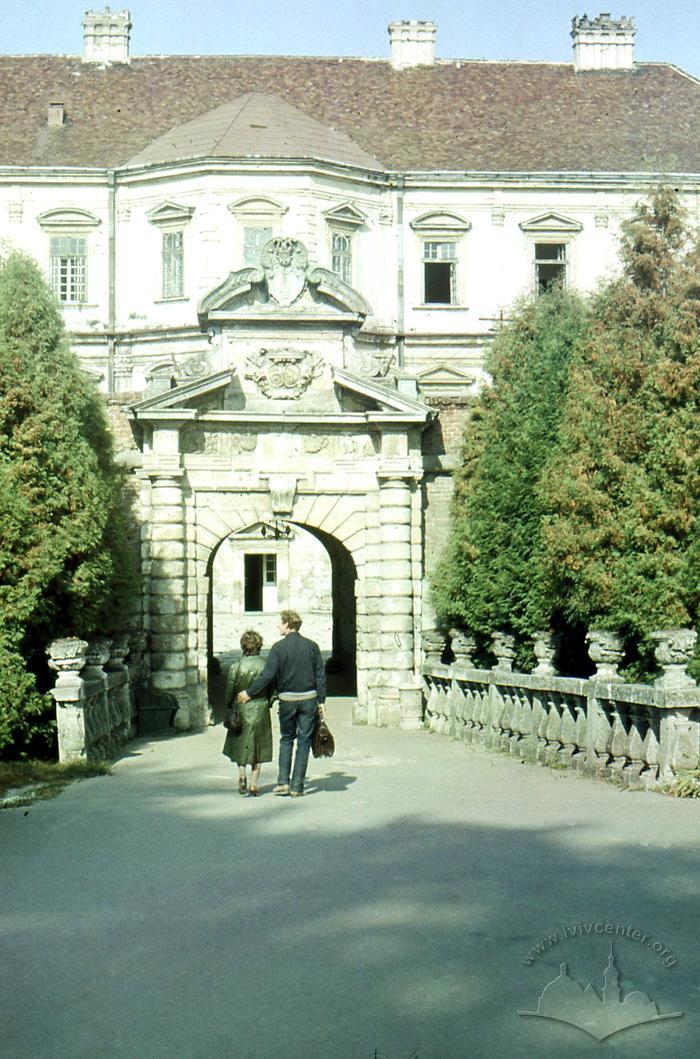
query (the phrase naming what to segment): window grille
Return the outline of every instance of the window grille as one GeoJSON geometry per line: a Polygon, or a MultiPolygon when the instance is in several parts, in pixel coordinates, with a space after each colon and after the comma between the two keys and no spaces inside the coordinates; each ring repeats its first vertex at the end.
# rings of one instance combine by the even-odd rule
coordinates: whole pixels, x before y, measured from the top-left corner
{"type": "Polygon", "coordinates": [[[162,274],[163,278],[162,291],[163,298],[183,297],[184,291],[184,236],[182,231],[165,231],[162,236],[162,274]]]}
{"type": "Polygon", "coordinates": [[[71,237],[62,236],[50,238],[50,263],[51,283],[54,291],[62,303],[84,303],[87,299],[87,262],[86,241],[85,237],[71,237]]]}

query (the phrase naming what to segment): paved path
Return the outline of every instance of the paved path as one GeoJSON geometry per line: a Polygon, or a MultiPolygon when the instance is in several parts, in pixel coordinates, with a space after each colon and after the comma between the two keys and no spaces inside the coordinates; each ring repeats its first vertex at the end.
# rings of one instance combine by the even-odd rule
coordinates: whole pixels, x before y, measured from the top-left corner
{"type": "Polygon", "coordinates": [[[312,764],[308,796],[296,801],[271,797],[274,769],[266,766],[263,797],[245,800],[235,793],[233,770],[221,753],[222,728],[132,744],[112,776],[76,783],[56,800],[0,813],[0,1055],[5,1059],[374,1059],[495,1057],[682,1056],[697,1054],[700,1012],[699,879],[700,804],[617,788],[475,751],[430,734],[350,727],[348,699],[329,705],[338,746],[335,759],[312,764]],[[601,988],[611,938],[584,929],[595,922],[636,928],[649,939],[617,938],[614,951],[625,991],[644,989],[664,1013],[684,1011],[684,1017],[626,1030],[600,1043],[569,1025],[515,1014],[535,1007],[544,986],[558,975],[563,960],[574,980],[601,988]],[[583,932],[523,962],[540,939],[579,923],[583,932]],[[652,950],[655,941],[670,950],[663,958],[652,950]]]}

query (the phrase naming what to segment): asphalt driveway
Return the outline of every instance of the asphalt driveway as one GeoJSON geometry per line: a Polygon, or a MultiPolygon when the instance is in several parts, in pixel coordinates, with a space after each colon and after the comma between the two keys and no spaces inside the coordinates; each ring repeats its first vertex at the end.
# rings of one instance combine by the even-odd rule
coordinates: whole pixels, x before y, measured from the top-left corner
{"type": "Polygon", "coordinates": [[[264,768],[262,797],[250,800],[236,794],[234,769],[222,755],[223,729],[132,743],[111,776],[76,783],[55,800],[0,813],[0,1055],[5,1059],[217,1059],[463,1059],[469,1057],[689,1056],[697,1051],[700,992],[699,899],[700,803],[629,791],[466,748],[437,735],[350,726],[350,700],[335,699],[328,708],[338,747],[334,759],[311,763],[307,795],[299,800],[273,797],[274,766],[264,768]],[[612,943],[618,995],[608,979],[607,1006],[640,989],[662,1013],[683,1016],[629,1027],[602,1041],[559,1018],[570,1010],[548,990],[552,1019],[517,1014],[535,1010],[546,985],[559,977],[575,1001],[589,981],[601,997],[612,943]]]}

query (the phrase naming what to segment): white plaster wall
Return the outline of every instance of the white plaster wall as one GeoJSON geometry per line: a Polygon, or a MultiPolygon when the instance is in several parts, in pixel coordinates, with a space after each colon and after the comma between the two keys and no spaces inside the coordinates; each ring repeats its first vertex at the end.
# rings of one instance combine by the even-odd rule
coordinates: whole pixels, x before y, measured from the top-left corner
{"type": "Polygon", "coordinates": [[[232,536],[223,541],[217,552],[213,566],[212,587],[213,617],[213,650],[218,655],[239,650],[240,635],[247,629],[253,629],[262,635],[267,650],[278,637],[279,612],[287,607],[296,610],[303,618],[303,633],[318,642],[322,651],[331,651],[332,642],[331,563],[327,552],[322,544],[307,531],[295,527],[291,541],[273,541],[232,536]],[[246,612],[244,608],[244,555],[249,554],[270,554],[277,554],[277,587],[265,586],[263,590],[263,612],[246,612]]]}
{"type": "MultiPolygon", "coordinates": [[[[385,184],[320,170],[249,169],[223,163],[214,170],[120,174],[116,196],[117,314],[118,342],[117,389],[132,392],[143,388],[148,371],[163,360],[192,356],[208,349],[195,315],[198,300],[242,264],[242,223],[227,207],[248,195],[272,197],[285,209],[277,230],[306,242],[312,264],[330,267],[330,238],[325,212],[350,201],[367,216],[364,224],[354,232],[355,286],[372,305],[374,325],[392,329],[399,319],[398,276],[399,233],[396,228],[396,191],[385,184]],[[161,230],[148,219],[147,212],[168,200],[195,209],[185,229],[185,297],[165,303],[161,298],[161,230]]],[[[408,336],[406,366],[410,371],[434,362],[453,361],[479,370],[485,345],[493,331],[493,319],[534,286],[533,238],[518,225],[552,211],[581,223],[581,233],[563,237],[569,245],[569,282],[585,292],[616,271],[619,228],[651,186],[637,179],[526,175],[522,178],[411,180],[404,196],[405,329],[408,336]],[[421,239],[410,227],[411,221],[431,210],[451,210],[469,221],[472,229],[461,237],[459,268],[460,306],[421,309],[423,277],[421,239]]],[[[104,172],[0,171],[0,247],[24,249],[48,271],[49,238],[36,221],[41,212],[60,207],[86,209],[101,220],[88,236],[88,304],[64,307],[66,322],[85,365],[106,377],[106,331],[108,323],[108,191],[104,172]]],[[[698,192],[689,181],[683,188],[692,219],[698,217],[698,192]]]]}

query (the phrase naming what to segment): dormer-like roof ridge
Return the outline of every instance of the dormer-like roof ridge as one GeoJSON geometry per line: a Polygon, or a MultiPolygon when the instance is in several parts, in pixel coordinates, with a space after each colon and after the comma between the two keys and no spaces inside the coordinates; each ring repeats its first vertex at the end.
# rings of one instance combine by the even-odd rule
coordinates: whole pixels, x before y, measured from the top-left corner
{"type": "Polygon", "coordinates": [[[134,155],[127,164],[132,165],[161,164],[198,158],[308,158],[377,170],[384,168],[380,162],[357,144],[344,132],[340,132],[321,122],[274,94],[251,91],[168,130],[134,155]]]}

